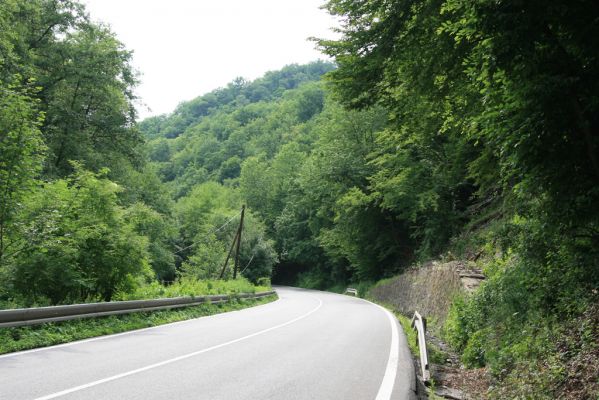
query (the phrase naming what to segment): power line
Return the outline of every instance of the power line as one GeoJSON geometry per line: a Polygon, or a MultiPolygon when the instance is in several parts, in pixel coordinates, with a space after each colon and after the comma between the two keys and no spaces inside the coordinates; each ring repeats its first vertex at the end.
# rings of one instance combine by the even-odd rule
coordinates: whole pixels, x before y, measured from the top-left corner
{"type": "Polygon", "coordinates": [[[245,267],[240,273],[240,275],[244,273],[243,272],[248,268],[252,261],[255,255],[255,251],[254,253],[245,267]]]}
{"type": "Polygon", "coordinates": [[[205,241],[206,238],[210,235],[218,232],[223,229],[236,218],[242,213],[240,212],[239,212],[221,226],[205,234],[200,240],[196,241],[188,246],[177,251],[172,254],[177,254],[192,247],[201,242],[205,241]]]}

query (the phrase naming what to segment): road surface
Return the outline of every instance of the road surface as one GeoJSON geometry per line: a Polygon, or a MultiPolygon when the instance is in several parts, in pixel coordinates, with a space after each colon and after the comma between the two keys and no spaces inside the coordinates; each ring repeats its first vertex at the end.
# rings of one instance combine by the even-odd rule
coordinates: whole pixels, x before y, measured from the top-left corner
{"type": "Polygon", "coordinates": [[[403,332],[391,314],[374,304],[347,296],[315,291],[278,287],[279,300],[253,308],[156,327],[56,346],[0,356],[0,400],[95,399],[99,400],[118,399],[188,399],[225,400],[248,399],[365,400],[414,399],[414,370],[403,332]]]}

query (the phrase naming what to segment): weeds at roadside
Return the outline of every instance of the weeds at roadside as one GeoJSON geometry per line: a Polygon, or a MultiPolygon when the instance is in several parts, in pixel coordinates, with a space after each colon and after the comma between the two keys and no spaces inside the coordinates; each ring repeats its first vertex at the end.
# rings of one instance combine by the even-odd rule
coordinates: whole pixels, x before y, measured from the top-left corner
{"type": "Polygon", "coordinates": [[[134,313],[124,315],[66,321],[57,323],[48,323],[36,326],[9,328],[0,328],[0,354],[54,345],[99,336],[113,334],[138,329],[150,327],[232,311],[268,303],[275,300],[277,296],[273,295],[257,299],[233,299],[227,303],[211,304],[203,304],[196,306],[170,310],[134,313]]]}

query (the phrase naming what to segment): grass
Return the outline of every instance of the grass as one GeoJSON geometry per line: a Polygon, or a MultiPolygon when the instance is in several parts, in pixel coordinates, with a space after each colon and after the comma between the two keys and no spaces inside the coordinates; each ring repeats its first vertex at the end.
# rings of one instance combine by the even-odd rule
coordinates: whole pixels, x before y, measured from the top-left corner
{"type": "Polygon", "coordinates": [[[169,323],[232,311],[267,303],[277,299],[276,294],[258,299],[233,299],[227,303],[213,304],[207,304],[171,310],[148,312],[143,312],[114,316],[67,321],[56,323],[50,323],[34,326],[11,328],[0,328],[0,354],[54,345],[94,337],[161,325],[169,323]]]}
{"type": "MultiPolygon", "coordinates": [[[[169,285],[164,285],[156,281],[142,284],[127,292],[118,292],[113,296],[112,301],[139,300],[188,296],[195,297],[207,295],[221,295],[245,293],[254,293],[268,291],[272,289],[268,281],[261,285],[254,285],[245,278],[241,277],[234,280],[199,280],[191,278],[183,278],[169,285]]],[[[21,298],[12,298],[5,294],[0,293],[0,310],[21,308],[38,307],[57,305],[72,304],[72,302],[66,302],[58,304],[52,304],[47,298],[38,298],[35,302],[27,301],[21,298]]],[[[101,302],[102,300],[98,296],[74,301],[79,304],[84,303],[101,302]]]]}
{"type": "Polygon", "coordinates": [[[155,281],[149,284],[141,286],[130,292],[117,294],[114,300],[135,300],[161,298],[167,298],[183,296],[197,296],[221,294],[256,293],[271,290],[270,286],[255,286],[251,282],[244,278],[239,278],[235,280],[206,280],[186,279],[184,278],[170,285],[165,286],[155,281]]]}
{"type": "MultiPolygon", "coordinates": [[[[411,326],[411,319],[395,311],[394,313],[401,325],[407,338],[409,348],[415,357],[420,357],[420,354],[418,346],[418,336],[416,331],[411,326]]],[[[448,357],[447,353],[437,347],[434,343],[427,341],[427,347],[429,362],[433,364],[444,364],[448,357]]]]}
{"type": "Polygon", "coordinates": [[[411,326],[411,320],[405,316],[397,312],[393,312],[400,323],[407,338],[408,345],[414,357],[419,357],[418,338],[417,332],[411,326]]]}

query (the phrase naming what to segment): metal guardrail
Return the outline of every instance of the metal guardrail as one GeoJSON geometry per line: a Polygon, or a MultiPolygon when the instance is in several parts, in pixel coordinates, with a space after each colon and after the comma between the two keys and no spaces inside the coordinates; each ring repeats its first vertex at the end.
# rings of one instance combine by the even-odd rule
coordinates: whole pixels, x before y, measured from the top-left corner
{"type": "Polygon", "coordinates": [[[49,322],[56,322],[74,319],[106,316],[148,311],[154,311],[198,305],[204,303],[222,303],[228,301],[232,298],[258,298],[273,295],[275,291],[256,293],[245,293],[229,295],[211,295],[196,297],[183,297],[142,300],[79,304],[46,307],[0,310],[0,328],[34,325],[49,322]]]}
{"type": "Polygon", "coordinates": [[[430,374],[428,358],[425,335],[426,331],[426,319],[421,316],[417,311],[412,318],[411,322],[411,326],[417,331],[418,335],[418,344],[420,355],[420,363],[421,369],[422,379],[425,384],[430,381],[430,374]]]}
{"type": "Polygon", "coordinates": [[[352,294],[357,297],[358,297],[358,290],[354,288],[347,288],[345,292],[347,294],[352,294]]]}

